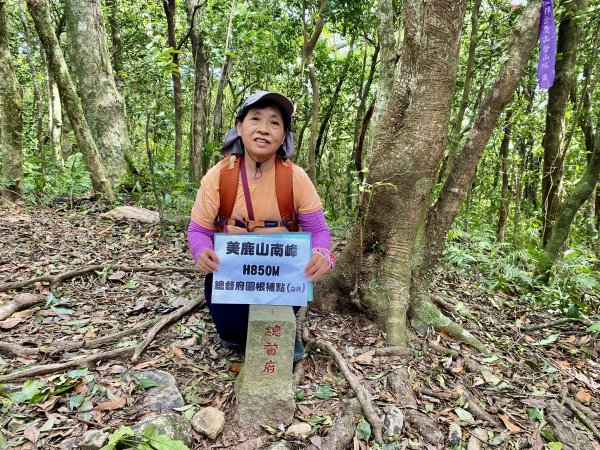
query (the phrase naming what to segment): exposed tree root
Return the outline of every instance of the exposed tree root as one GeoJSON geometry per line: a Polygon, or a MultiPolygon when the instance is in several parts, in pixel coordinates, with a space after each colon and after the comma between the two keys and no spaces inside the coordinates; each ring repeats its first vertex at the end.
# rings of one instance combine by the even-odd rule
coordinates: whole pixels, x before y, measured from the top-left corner
{"type": "Polygon", "coordinates": [[[564,414],[562,405],[556,400],[552,400],[549,405],[546,411],[546,418],[551,425],[554,432],[554,434],[563,445],[564,450],[594,450],[594,447],[586,435],[582,432],[576,429],[571,420],[567,419],[564,414]]]}
{"type": "Polygon", "coordinates": [[[157,335],[164,327],[173,322],[178,320],[190,312],[197,307],[201,307],[205,302],[204,296],[199,298],[165,316],[161,319],[151,328],[146,337],[136,348],[133,356],[132,357],[132,362],[134,363],[138,362],[140,357],[157,335]]]}
{"type": "Polygon", "coordinates": [[[417,403],[409,379],[407,370],[404,368],[399,368],[388,374],[388,384],[396,396],[397,402],[405,408],[405,419],[428,443],[434,446],[440,446],[444,439],[443,435],[438,424],[433,419],[417,410],[417,403]]]}
{"type": "Polygon", "coordinates": [[[450,356],[454,358],[459,357],[463,358],[464,362],[464,366],[469,372],[478,374],[483,376],[487,380],[491,380],[494,378],[501,380],[501,377],[498,376],[487,367],[482,365],[463,355],[458,352],[439,346],[430,342],[427,343],[427,348],[431,350],[435,353],[439,355],[446,356],[450,356]]]}
{"type": "Polygon", "coordinates": [[[585,326],[589,326],[593,323],[584,319],[567,317],[568,318],[563,318],[544,323],[525,326],[522,326],[521,329],[525,331],[533,331],[546,328],[550,328],[562,325],[566,323],[576,322],[581,323],[585,326]]]}
{"type": "Polygon", "coordinates": [[[389,347],[383,347],[374,349],[372,348],[365,348],[359,349],[355,354],[355,358],[361,355],[369,352],[373,352],[373,356],[379,357],[382,356],[398,356],[409,357],[413,355],[411,347],[401,346],[391,346],[389,347]]]}
{"type": "Polygon", "coordinates": [[[600,443],[600,432],[593,422],[591,418],[587,416],[585,412],[581,409],[579,404],[567,396],[565,391],[563,394],[563,400],[567,405],[577,416],[584,425],[593,433],[596,438],[600,443]]]}
{"type": "Polygon", "coordinates": [[[466,307],[462,302],[452,302],[438,295],[430,295],[433,302],[444,309],[449,312],[454,312],[464,317],[469,320],[474,321],[477,319],[466,307]]]}
{"type": "Polygon", "coordinates": [[[305,327],[303,331],[303,336],[305,341],[313,345],[330,354],[333,358],[336,364],[355,393],[361,405],[363,413],[366,419],[371,425],[374,438],[379,444],[383,444],[383,422],[378,415],[373,405],[370,394],[362,385],[351,371],[342,355],[335,349],[331,343],[321,340],[309,338],[308,331],[305,327]]]}
{"type": "Polygon", "coordinates": [[[462,396],[469,404],[469,410],[478,418],[491,424],[496,427],[501,427],[501,422],[491,415],[482,407],[479,404],[468,390],[462,386],[459,386],[452,391],[446,391],[440,392],[431,390],[427,388],[421,388],[420,392],[425,395],[449,400],[456,400],[462,396]]]}
{"type": "Polygon", "coordinates": [[[86,367],[98,361],[113,359],[119,357],[124,357],[132,353],[136,349],[129,347],[99,353],[82,358],[74,359],[61,363],[34,366],[27,369],[0,376],[0,383],[6,383],[21,379],[39,376],[63,371],[75,368],[86,367]]]}
{"type": "Polygon", "coordinates": [[[432,303],[428,300],[422,300],[417,304],[412,306],[411,313],[413,327],[418,330],[422,330],[425,326],[432,326],[437,332],[444,332],[459,341],[469,345],[486,355],[491,355],[492,353],[490,349],[478,339],[460,325],[446,316],[432,303]]]}
{"type": "Polygon", "coordinates": [[[357,424],[360,419],[361,413],[361,407],[360,403],[355,397],[344,402],[346,406],[346,409],[342,416],[334,424],[327,433],[320,447],[323,450],[345,450],[349,448],[354,436],[357,424]]]}
{"type": "MultiPolygon", "coordinates": [[[[44,296],[25,293],[19,295],[13,300],[9,302],[0,308],[0,320],[4,320],[6,319],[16,312],[26,309],[30,307],[38,304],[44,302],[46,298],[44,296]]],[[[2,286],[0,286],[0,292],[2,292],[2,286]]]]}
{"type": "Polygon", "coordinates": [[[17,344],[8,343],[0,341],[0,354],[8,355],[13,354],[19,356],[27,356],[36,355],[39,353],[39,349],[34,347],[27,347],[17,344]]]}
{"type": "Polygon", "coordinates": [[[0,292],[22,288],[40,282],[47,282],[53,285],[75,277],[84,275],[93,272],[108,269],[115,271],[121,270],[127,272],[163,272],[168,271],[186,273],[198,273],[198,269],[191,267],[186,268],[173,266],[132,266],[120,265],[102,264],[98,265],[89,266],[65,272],[55,275],[46,275],[27,280],[0,285],[0,292]]]}

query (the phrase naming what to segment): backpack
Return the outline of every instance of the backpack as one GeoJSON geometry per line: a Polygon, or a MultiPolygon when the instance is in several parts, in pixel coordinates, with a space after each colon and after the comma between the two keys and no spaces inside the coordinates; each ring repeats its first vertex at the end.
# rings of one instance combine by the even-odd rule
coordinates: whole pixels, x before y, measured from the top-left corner
{"type": "Polygon", "coordinates": [[[220,204],[218,215],[215,219],[215,225],[218,231],[223,231],[225,225],[234,225],[252,231],[257,227],[271,227],[284,226],[290,231],[299,231],[299,223],[296,211],[294,207],[293,192],[292,165],[284,165],[279,157],[275,157],[275,187],[278,206],[282,220],[255,221],[251,204],[249,200],[250,196],[244,170],[239,169],[244,158],[233,155],[225,155],[223,161],[227,161],[220,170],[219,188],[220,204]],[[249,221],[243,221],[231,218],[231,216],[237,195],[237,190],[240,173],[242,173],[242,183],[248,209],[249,221]]]}

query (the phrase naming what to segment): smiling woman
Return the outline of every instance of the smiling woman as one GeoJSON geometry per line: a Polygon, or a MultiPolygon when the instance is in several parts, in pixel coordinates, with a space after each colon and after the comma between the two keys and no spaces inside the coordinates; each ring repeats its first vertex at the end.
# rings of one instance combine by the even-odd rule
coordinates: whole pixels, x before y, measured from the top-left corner
{"type": "MultiPolygon", "coordinates": [[[[294,154],[293,138],[290,129],[291,118],[294,108],[290,100],[282,94],[271,92],[259,91],[250,95],[236,115],[236,124],[228,133],[221,151],[225,157],[221,162],[210,169],[202,180],[192,211],[188,235],[189,246],[200,271],[207,274],[205,281],[205,296],[218,332],[225,346],[241,348],[245,345],[247,329],[248,306],[241,297],[237,304],[212,304],[212,272],[219,270],[219,259],[214,250],[213,241],[215,231],[230,233],[254,232],[265,233],[297,231],[301,230],[312,234],[313,254],[305,269],[306,281],[314,282],[333,267],[335,260],[330,250],[330,233],[325,221],[321,202],[314,186],[303,169],[292,163],[289,158],[294,154]]],[[[297,340],[294,357],[297,361],[303,356],[303,348],[301,342],[297,340]]],[[[275,266],[254,266],[247,269],[274,273],[275,266]]]]}

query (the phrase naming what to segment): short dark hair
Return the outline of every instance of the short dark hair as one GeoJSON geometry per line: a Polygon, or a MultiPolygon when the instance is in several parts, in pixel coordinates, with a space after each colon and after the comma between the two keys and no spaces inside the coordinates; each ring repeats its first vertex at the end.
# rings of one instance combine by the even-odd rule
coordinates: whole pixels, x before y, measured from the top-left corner
{"type": "Polygon", "coordinates": [[[236,121],[243,121],[250,109],[264,109],[270,107],[276,108],[280,113],[283,119],[285,131],[290,130],[291,122],[291,117],[287,116],[278,103],[270,99],[266,99],[264,100],[260,100],[253,104],[241,109],[238,113],[236,117],[236,121]]]}

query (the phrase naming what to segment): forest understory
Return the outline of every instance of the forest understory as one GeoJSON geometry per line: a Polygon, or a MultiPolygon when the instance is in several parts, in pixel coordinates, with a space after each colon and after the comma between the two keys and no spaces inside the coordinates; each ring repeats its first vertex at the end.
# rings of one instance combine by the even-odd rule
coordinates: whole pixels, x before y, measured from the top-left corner
{"type": "Polygon", "coordinates": [[[428,336],[411,336],[410,351],[384,355],[385,336],[363,316],[308,312],[303,328],[310,338],[329,343],[342,355],[348,369],[370,394],[375,410],[381,419],[396,406],[405,420],[400,434],[385,437],[383,445],[375,444],[376,431],[347,400],[355,395],[334,358],[321,348],[309,345],[298,370],[296,419],[313,425],[311,434],[304,439],[294,438],[275,428],[252,433],[234,426],[234,382],[242,356],[221,347],[206,307],[197,308],[163,329],[136,363],[132,362],[133,349],[147,336],[148,328],[91,350],[82,343],[132,328],[151,319],[161,318],[201,296],[202,276],[194,269],[182,228],[174,225],[161,232],[160,226],[110,220],[101,216],[107,206],[91,203],[75,207],[57,202],[52,208],[24,206],[0,209],[0,309],[26,293],[44,300],[0,320],[0,448],[61,448],[62,441],[94,428],[112,432],[120,426],[134,424],[144,412],[139,403],[140,387],[127,376],[133,369],[158,368],[173,374],[190,410],[212,405],[226,413],[225,430],[213,441],[197,433],[193,448],[264,448],[276,440],[287,440],[291,448],[333,449],[331,435],[349,417],[349,440],[342,448],[545,449],[600,449],[600,340],[597,333],[588,332],[586,319],[556,321],[555,311],[525,303],[507,293],[485,289],[475,272],[465,278],[442,268],[433,277],[433,296],[446,314],[462,324],[494,352],[487,358],[449,337],[431,331],[428,336]],[[64,371],[6,381],[17,371],[29,367],[62,363],[100,352],[115,351],[115,356],[89,364],[89,371],[69,380],[58,377],[64,371]],[[39,282],[17,289],[3,290],[7,283],[62,273],[95,265],[146,268],[157,266],[178,267],[187,271],[98,270],[54,283],[39,282]],[[28,397],[22,383],[36,379],[43,387],[39,403],[28,397]]]}

